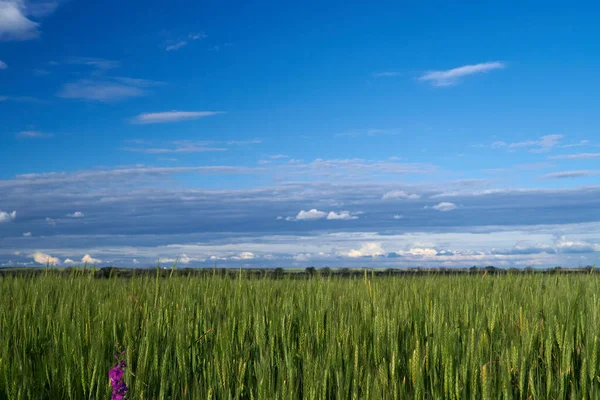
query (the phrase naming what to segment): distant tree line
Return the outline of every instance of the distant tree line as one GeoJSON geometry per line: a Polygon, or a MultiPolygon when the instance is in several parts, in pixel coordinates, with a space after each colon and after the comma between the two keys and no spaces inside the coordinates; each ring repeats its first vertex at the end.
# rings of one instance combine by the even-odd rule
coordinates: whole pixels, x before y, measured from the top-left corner
{"type": "Polygon", "coordinates": [[[216,276],[235,278],[265,278],[280,279],[285,277],[292,278],[341,277],[347,278],[364,276],[365,272],[370,276],[407,276],[430,275],[495,275],[554,274],[593,274],[600,273],[600,271],[592,266],[573,268],[564,268],[559,266],[546,269],[522,268],[498,268],[493,266],[464,268],[395,268],[381,269],[359,268],[331,268],[327,267],[317,268],[311,266],[302,270],[281,268],[207,268],[120,268],[114,267],[92,268],[80,268],[76,267],[64,268],[14,268],[6,267],[0,268],[0,277],[7,276],[41,276],[49,274],[62,276],[89,275],[99,279],[107,279],[113,277],[127,278],[138,277],[159,277],[163,278],[177,276],[199,277],[216,276]]]}

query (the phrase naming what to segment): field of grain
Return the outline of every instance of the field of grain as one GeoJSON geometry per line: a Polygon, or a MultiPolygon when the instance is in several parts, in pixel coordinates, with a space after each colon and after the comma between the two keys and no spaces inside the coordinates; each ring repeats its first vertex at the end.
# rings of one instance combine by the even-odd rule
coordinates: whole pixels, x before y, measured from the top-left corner
{"type": "Polygon", "coordinates": [[[289,279],[232,279],[223,277],[102,279],[74,275],[70,277],[49,276],[0,278],[0,398],[105,399],[111,395],[107,372],[114,364],[113,352],[118,344],[124,349],[127,365],[125,375],[129,399],[237,398],[260,399],[354,399],[363,398],[536,399],[599,398],[600,277],[592,275],[470,276],[439,276],[335,278],[289,279]]]}

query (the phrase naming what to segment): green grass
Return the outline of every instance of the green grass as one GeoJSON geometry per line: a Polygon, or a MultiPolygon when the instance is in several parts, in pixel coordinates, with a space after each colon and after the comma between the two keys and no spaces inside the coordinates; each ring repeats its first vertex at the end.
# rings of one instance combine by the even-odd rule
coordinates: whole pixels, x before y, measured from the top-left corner
{"type": "Polygon", "coordinates": [[[99,280],[86,276],[59,277],[50,275],[36,278],[0,278],[0,398],[109,399],[108,372],[114,362],[112,355],[117,343],[126,349],[128,366],[125,379],[130,388],[130,399],[233,398],[276,399],[368,398],[495,399],[552,399],[599,398],[600,277],[594,275],[496,276],[426,276],[386,278],[283,280],[208,277],[159,279],[145,278],[99,280]]]}

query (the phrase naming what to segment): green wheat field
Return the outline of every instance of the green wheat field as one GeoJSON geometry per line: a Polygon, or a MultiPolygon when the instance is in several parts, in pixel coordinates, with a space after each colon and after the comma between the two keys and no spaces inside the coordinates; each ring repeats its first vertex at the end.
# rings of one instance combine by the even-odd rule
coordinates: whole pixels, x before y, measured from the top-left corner
{"type": "Polygon", "coordinates": [[[111,396],[107,372],[113,366],[115,345],[126,351],[127,366],[125,376],[130,399],[510,399],[600,399],[600,277],[593,275],[435,276],[376,277],[366,273],[359,278],[317,277],[306,279],[229,278],[220,276],[156,278],[149,277],[98,279],[81,275],[0,278],[0,399],[106,399],[111,396]]]}

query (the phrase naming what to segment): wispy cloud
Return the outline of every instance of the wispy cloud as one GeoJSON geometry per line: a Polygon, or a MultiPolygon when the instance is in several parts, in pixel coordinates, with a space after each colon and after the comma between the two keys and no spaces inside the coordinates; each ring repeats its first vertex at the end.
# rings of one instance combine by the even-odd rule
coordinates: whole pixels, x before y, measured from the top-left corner
{"type": "Polygon", "coordinates": [[[489,147],[496,149],[503,149],[501,148],[512,150],[520,148],[529,148],[531,153],[538,153],[547,152],[556,147],[563,147],[560,144],[565,135],[560,134],[544,135],[536,140],[529,140],[518,142],[514,142],[510,143],[502,141],[493,142],[489,147]]]}
{"type": "Polygon", "coordinates": [[[163,83],[148,80],[118,77],[103,77],[99,79],[82,79],[78,81],[65,84],[56,96],[63,98],[105,102],[114,102],[134,97],[138,97],[147,94],[146,88],[153,86],[157,86],[163,83]]]}
{"type": "Polygon", "coordinates": [[[17,133],[16,136],[20,138],[46,138],[53,137],[54,135],[50,133],[41,132],[39,131],[30,130],[28,131],[22,131],[17,133]]]}
{"type": "Polygon", "coordinates": [[[178,41],[180,42],[166,46],[165,50],[168,51],[174,51],[179,49],[187,45],[187,42],[185,41],[178,41]]]}
{"type": "Polygon", "coordinates": [[[8,66],[4,61],[0,60],[0,70],[3,70],[8,68],[8,66]]]}
{"type": "Polygon", "coordinates": [[[174,122],[197,119],[216,115],[224,113],[217,111],[180,111],[172,110],[174,111],[149,113],[143,113],[138,115],[132,119],[132,122],[138,124],[148,124],[163,123],[174,122]]]}
{"type": "Polygon", "coordinates": [[[600,170],[576,170],[574,171],[565,171],[550,173],[545,175],[544,178],[549,179],[564,179],[575,178],[588,177],[600,175],[600,170]]]}
{"type": "Polygon", "coordinates": [[[33,21],[28,18],[29,13],[25,2],[17,0],[4,0],[0,2],[0,41],[20,41],[33,39],[39,36],[39,23],[33,21]]]}
{"type": "Polygon", "coordinates": [[[0,102],[6,101],[10,101],[28,103],[38,103],[40,104],[47,103],[46,101],[30,96],[0,96],[0,102]]]}
{"type": "Polygon", "coordinates": [[[559,155],[548,157],[551,159],[563,159],[576,160],[589,159],[600,158],[600,153],[581,153],[577,154],[569,154],[559,155]]]}
{"type": "Polygon", "coordinates": [[[354,137],[367,136],[371,137],[375,136],[392,135],[397,135],[399,131],[393,130],[382,129],[376,128],[370,128],[366,130],[361,130],[345,132],[338,133],[334,134],[334,137],[354,137]]]}
{"type": "Polygon", "coordinates": [[[196,41],[194,40],[199,40],[203,39],[207,37],[208,36],[203,33],[190,33],[185,40],[178,40],[178,41],[167,44],[165,48],[166,51],[175,51],[187,45],[189,40],[196,41]]]}
{"type": "MultiPolygon", "coordinates": [[[[75,65],[79,65],[92,67],[101,70],[106,70],[116,68],[120,66],[120,62],[119,61],[101,58],[87,57],[70,57],[65,60],[63,64],[75,65]]],[[[51,65],[57,65],[62,64],[58,62],[55,62],[51,65]]]]}
{"type": "Polygon", "coordinates": [[[85,216],[83,212],[77,211],[76,212],[67,214],[67,217],[72,218],[83,218],[85,216]]]}
{"type": "Polygon", "coordinates": [[[419,199],[421,196],[417,194],[411,194],[407,193],[404,191],[394,190],[396,191],[391,191],[386,193],[382,195],[382,200],[395,199],[419,199]]]}
{"type": "Polygon", "coordinates": [[[126,147],[122,150],[150,154],[189,153],[216,152],[229,150],[225,147],[215,147],[216,142],[189,141],[184,140],[182,141],[173,141],[166,146],[158,147],[126,147]]]}
{"type": "Polygon", "coordinates": [[[467,65],[455,68],[449,70],[433,71],[428,72],[421,76],[419,80],[431,83],[434,86],[440,87],[453,85],[459,82],[459,79],[471,75],[484,73],[495,70],[505,68],[505,64],[501,62],[496,61],[494,62],[489,62],[471,65],[467,65]]]}

